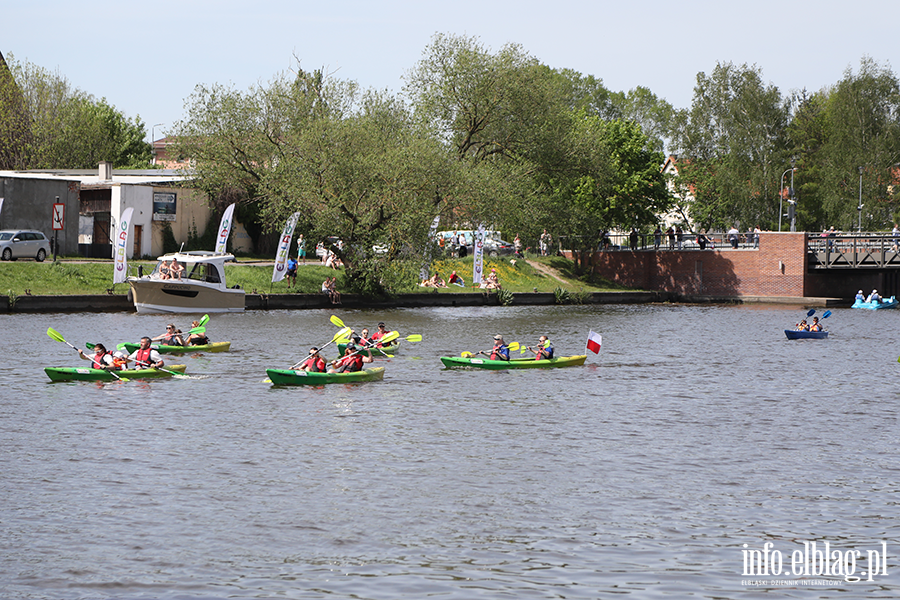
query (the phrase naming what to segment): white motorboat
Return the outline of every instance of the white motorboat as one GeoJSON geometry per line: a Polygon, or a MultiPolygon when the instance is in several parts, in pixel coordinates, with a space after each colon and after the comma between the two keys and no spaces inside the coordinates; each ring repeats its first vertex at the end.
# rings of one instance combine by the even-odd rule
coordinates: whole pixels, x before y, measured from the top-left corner
{"type": "Polygon", "coordinates": [[[193,313],[242,312],[245,308],[245,291],[237,287],[228,289],[225,277],[224,263],[235,258],[230,254],[218,254],[206,251],[173,252],[159,257],[157,265],[151,274],[138,277],[128,277],[126,281],[130,287],[129,295],[138,313],[193,313]],[[183,267],[183,271],[171,269],[174,260],[183,267]]]}

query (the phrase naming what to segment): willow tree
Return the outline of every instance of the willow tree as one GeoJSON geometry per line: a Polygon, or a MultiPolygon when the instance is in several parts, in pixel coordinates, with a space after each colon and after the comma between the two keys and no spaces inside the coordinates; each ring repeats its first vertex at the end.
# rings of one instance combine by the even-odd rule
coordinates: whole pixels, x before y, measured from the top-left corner
{"type": "Polygon", "coordinates": [[[331,79],[320,71],[311,73],[300,70],[292,77],[280,74],[265,86],[257,86],[245,92],[219,86],[197,88],[189,104],[189,118],[175,126],[176,151],[193,158],[197,175],[209,190],[241,189],[247,204],[256,205],[265,231],[278,232],[289,215],[298,210],[302,216],[300,227],[313,242],[337,235],[343,243],[332,248],[344,262],[351,290],[374,294],[401,287],[417,274],[429,226],[435,215],[448,211],[454,197],[454,165],[438,141],[417,126],[404,103],[387,94],[360,90],[354,83],[331,79]],[[388,246],[387,254],[374,248],[388,246]]]}

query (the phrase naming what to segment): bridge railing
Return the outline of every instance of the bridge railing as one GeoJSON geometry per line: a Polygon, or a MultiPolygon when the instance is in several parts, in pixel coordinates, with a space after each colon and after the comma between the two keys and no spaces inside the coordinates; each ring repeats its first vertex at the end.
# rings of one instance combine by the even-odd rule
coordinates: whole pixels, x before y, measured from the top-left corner
{"type": "Polygon", "coordinates": [[[811,266],[815,268],[867,268],[900,267],[900,234],[886,233],[858,233],[854,234],[825,232],[821,234],[807,234],[807,246],[811,266]]]}
{"type": "MultiPolygon", "coordinates": [[[[658,236],[651,234],[637,234],[633,240],[629,233],[609,233],[598,245],[597,250],[613,252],[620,251],[655,251],[678,250],[700,250],[700,245],[697,240],[699,234],[693,233],[674,234],[671,238],[664,232],[658,236]]],[[[758,249],[759,243],[758,235],[748,232],[738,234],[737,242],[733,245],[727,233],[705,234],[707,241],[706,249],[728,250],[735,249],[758,249]]],[[[570,248],[569,240],[565,236],[561,236],[559,240],[561,248],[566,249],[570,248]]]]}

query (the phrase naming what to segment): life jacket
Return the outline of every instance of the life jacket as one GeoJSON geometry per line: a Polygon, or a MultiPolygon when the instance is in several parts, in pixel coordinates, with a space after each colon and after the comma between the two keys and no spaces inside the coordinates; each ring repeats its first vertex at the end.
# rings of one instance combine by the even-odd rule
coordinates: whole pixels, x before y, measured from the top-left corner
{"type": "Polygon", "coordinates": [[[150,357],[152,350],[151,348],[144,349],[140,348],[135,352],[135,357],[138,369],[145,368],[149,368],[151,361],[150,357]]]}
{"type": "Polygon", "coordinates": [[[191,341],[191,345],[197,346],[204,345],[208,345],[210,342],[208,337],[204,335],[198,335],[191,341]]]}
{"type": "Polygon", "coordinates": [[[108,366],[103,360],[103,356],[104,357],[110,354],[109,352],[105,352],[98,358],[96,354],[92,357],[91,368],[98,369],[102,369],[108,366]]]}
{"type": "Polygon", "coordinates": [[[490,360],[509,360],[509,353],[507,345],[503,344],[504,345],[495,346],[492,348],[492,352],[490,356],[490,360]]]}
{"type": "Polygon", "coordinates": [[[127,360],[125,359],[114,357],[113,359],[112,368],[116,370],[121,370],[125,368],[127,364],[127,360]]]}
{"type": "Polygon", "coordinates": [[[552,345],[548,345],[542,347],[536,355],[535,360],[539,360],[546,359],[548,360],[553,358],[553,349],[552,345]],[[545,351],[547,355],[545,359],[544,353],[545,351]]]}
{"type": "Polygon", "coordinates": [[[357,353],[357,354],[346,356],[340,360],[337,366],[340,372],[356,372],[362,370],[363,360],[361,355],[357,353]]]}
{"type": "Polygon", "coordinates": [[[309,357],[301,366],[303,370],[307,370],[311,372],[325,372],[325,364],[324,360],[320,357],[309,357]]]}

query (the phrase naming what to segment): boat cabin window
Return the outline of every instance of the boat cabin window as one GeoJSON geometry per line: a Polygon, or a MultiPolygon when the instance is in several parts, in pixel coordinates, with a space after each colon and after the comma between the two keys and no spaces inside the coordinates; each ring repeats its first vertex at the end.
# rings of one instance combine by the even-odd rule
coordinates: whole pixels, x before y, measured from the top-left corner
{"type": "Polygon", "coordinates": [[[189,268],[188,279],[218,284],[221,280],[216,265],[205,263],[196,263],[189,268]]]}

